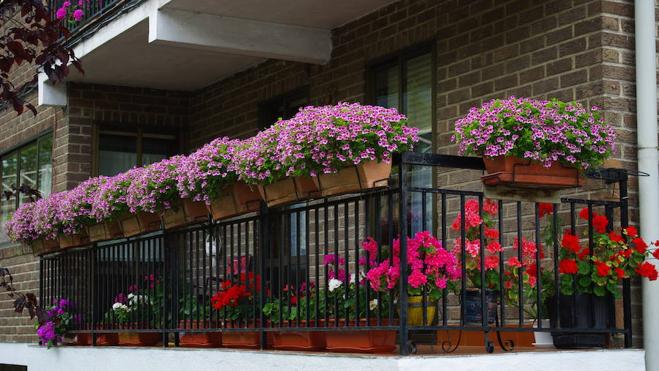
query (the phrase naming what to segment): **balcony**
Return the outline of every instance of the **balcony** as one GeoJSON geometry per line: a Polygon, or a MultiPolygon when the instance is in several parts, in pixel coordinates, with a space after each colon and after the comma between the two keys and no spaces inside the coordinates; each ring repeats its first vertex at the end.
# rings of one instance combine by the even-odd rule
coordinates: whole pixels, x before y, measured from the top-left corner
{"type": "Polygon", "coordinates": [[[588,174],[620,188],[618,200],[597,200],[574,197],[562,198],[551,206],[524,201],[488,200],[482,192],[417,184],[424,174],[483,170],[481,159],[407,153],[397,158],[397,175],[386,188],[273,208],[262,205],[260,211],[229,219],[63,251],[40,258],[41,302],[67,297],[75,306],[73,321],[79,345],[144,345],[168,347],[217,347],[309,351],[436,354],[526,351],[539,349],[534,333],[552,334],[556,345],[568,346],[631,347],[632,341],[630,283],[624,279],[619,300],[607,295],[603,297],[562,294],[558,258],[564,229],[583,237],[580,244],[591,249],[594,243],[593,215],[606,215],[609,230],[627,225],[626,172],[613,169],[588,174]],[[394,290],[374,290],[369,271],[387,260],[395,267],[392,252],[400,245],[400,267],[407,267],[409,241],[397,237],[427,231],[458,257],[459,278],[439,292],[416,291],[407,278],[408,269],[399,269],[400,285],[394,290]],[[512,257],[523,263],[519,270],[507,270],[512,257]],[[497,242],[503,248],[491,253],[488,243],[497,242]],[[481,241],[475,252],[468,242],[481,241]],[[473,228],[471,217],[483,221],[473,228]],[[591,216],[584,219],[582,209],[591,216]]]}

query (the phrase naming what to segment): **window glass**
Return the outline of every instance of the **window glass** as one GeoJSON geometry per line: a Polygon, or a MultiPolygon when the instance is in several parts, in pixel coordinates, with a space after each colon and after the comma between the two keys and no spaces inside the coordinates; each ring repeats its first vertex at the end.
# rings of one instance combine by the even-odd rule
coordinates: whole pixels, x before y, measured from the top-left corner
{"type": "Polygon", "coordinates": [[[171,156],[176,153],[175,146],[176,142],[171,139],[152,138],[144,137],[142,144],[143,148],[142,155],[142,166],[154,163],[171,156]]]}
{"type": "Polygon", "coordinates": [[[46,197],[51,194],[52,176],[52,135],[46,135],[0,158],[0,170],[2,193],[0,201],[0,243],[7,243],[8,239],[4,230],[5,223],[10,219],[13,212],[23,203],[28,202],[30,197],[24,193],[15,192],[22,186],[38,191],[41,197],[46,197]]]}
{"type": "Polygon", "coordinates": [[[106,134],[101,134],[99,142],[99,175],[112,176],[128,170],[137,165],[137,136],[130,136],[106,134]]]}
{"type": "Polygon", "coordinates": [[[385,66],[378,67],[375,72],[375,105],[390,108],[394,108],[399,109],[400,94],[399,73],[399,68],[395,65],[392,66],[388,65],[383,65],[385,66]]]}

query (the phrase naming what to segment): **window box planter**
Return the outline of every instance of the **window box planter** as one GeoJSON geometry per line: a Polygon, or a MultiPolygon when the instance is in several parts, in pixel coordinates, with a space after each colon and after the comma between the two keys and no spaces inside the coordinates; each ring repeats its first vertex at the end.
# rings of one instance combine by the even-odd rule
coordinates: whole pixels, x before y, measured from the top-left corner
{"type": "Polygon", "coordinates": [[[252,187],[240,181],[226,187],[220,192],[220,196],[212,200],[208,208],[214,220],[220,220],[239,215],[259,210],[261,199],[259,193],[252,187]]]}
{"type": "Polygon", "coordinates": [[[118,333],[118,344],[122,346],[153,346],[157,345],[161,342],[162,338],[162,334],[157,332],[129,332],[125,333],[118,333]]]}
{"type": "Polygon", "coordinates": [[[30,245],[35,256],[42,255],[59,249],[59,240],[38,239],[31,242],[30,241],[30,245]]]}
{"type": "Polygon", "coordinates": [[[199,222],[203,222],[208,220],[209,213],[204,202],[198,201],[194,201],[191,199],[187,198],[182,200],[183,204],[183,209],[185,213],[187,222],[191,224],[199,222]]]}
{"type": "Polygon", "coordinates": [[[267,202],[268,207],[273,207],[307,199],[319,194],[319,189],[316,181],[311,176],[300,176],[298,177],[288,177],[268,185],[263,186],[259,185],[258,188],[262,199],[267,202]]]}
{"type": "Polygon", "coordinates": [[[510,156],[506,157],[502,156],[494,158],[483,157],[487,173],[482,178],[483,183],[489,186],[506,185],[514,187],[525,188],[562,189],[582,186],[584,182],[580,176],[578,169],[564,166],[558,162],[554,162],[550,167],[544,167],[542,163],[510,156]]]}
{"type": "MultiPolygon", "coordinates": [[[[325,349],[326,341],[325,332],[319,331],[283,331],[279,332],[273,332],[269,334],[269,338],[274,349],[281,350],[317,351],[320,350],[325,349]]],[[[304,327],[306,326],[306,321],[301,321],[299,326],[304,327]]]]}
{"type": "MultiPolygon", "coordinates": [[[[255,331],[226,331],[222,333],[222,347],[236,348],[257,349],[259,348],[259,344],[260,336],[259,332],[255,331]]],[[[241,327],[237,324],[226,323],[224,328],[231,329],[244,329],[241,327]]],[[[246,330],[250,327],[245,327],[246,330]]]]}
{"type": "Polygon", "coordinates": [[[379,187],[386,187],[388,184],[388,180],[391,174],[391,163],[372,161],[366,161],[356,166],[351,166],[340,169],[338,172],[329,174],[320,174],[315,179],[320,190],[320,194],[324,197],[356,192],[379,187]]]}
{"type": "Polygon", "coordinates": [[[88,245],[90,241],[85,231],[83,229],[80,233],[72,235],[68,235],[60,234],[58,238],[60,249],[64,249],[88,245]]]}
{"type": "Polygon", "coordinates": [[[222,342],[222,332],[196,332],[215,325],[209,323],[207,326],[204,326],[204,321],[179,321],[179,329],[185,330],[180,333],[179,342],[179,347],[202,348],[210,348],[219,347],[222,342]],[[197,330],[188,332],[187,330],[197,330]]]}
{"type": "MultiPolygon", "coordinates": [[[[96,346],[115,346],[119,344],[119,340],[118,333],[96,333],[96,346]]],[[[92,333],[78,333],[76,336],[77,345],[86,346],[92,345],[92,333]]],[[[98,326],[97,330],[102,331],[104,327],[102,326],[98,326]]]]}
{"type": "MultiPolygon", "coordinates": [[[[397,341],[396,330],[350,330],[349,327],[345,327],[345,320],[340,320],[336,331],[332,331],[326,332],[326,349],[333,352],[364,353],[391,353],[396,349],[397,341]]],[[[330,320],[327,327],[334,327],[336,322],[334,320],[330,320]]],[[[366,326],[366,320],[360,320],[359,325],[366,326]]],[[[385,326],[389,325],[388,321],[381,320],[381,324],[385,326]]],[[[370,325],[375,327],[375,319],[371,319],[370,325]]],[[[355,326],[355,322],[351,320],[350,327],[355,326]]]]}
{"type": "Polygon", "coordinates": [[[85,227],[87,228],[87,235],[88,235],[90,242],[94,242],[114,239],[123,237],[123,233],[120,224],[116,221],[107,221],[100,223],[85,227]]]}
{"type": "Polygon", "coordinates": [[[203,202],[197,202],[190,199],[185,199],[175,203],[172,208],[163,211],[162,216],[162,221],[166,229],[172,229],[207,220],[208,216],[208,211],[203,202]]]}
{"type": "MultiPolygon", "coordinates": [[[[615,325],[609,322],[613,309],[613,301],[610,295],[602,296],[598,296],[590,294],[576,294],[572,296],[561,295],[558,315],[554,313],[553,306],[550,306],[550,314],[554,320],[560,320],[560,326],[565,328],[596,329],[600,330],[609,329],[615,325]]],[[[554,347],[561,349],[593,348],[596,347],[603,348],[608,346],[609,334],[601,332],[588,332],[552,331],[554,347]]],[[[550,304],[552,300],[550,297],[550,304]]]]}
{"type": "Polygon", "coordinates": [[[148,213],[140,212],[136,214],[126,214],[118,218],[118,222],[120,223],[124,237],[130,237],[144,233],[156,231],[161,228],[161,220],[159,215],[154,213],[148,213]]]}

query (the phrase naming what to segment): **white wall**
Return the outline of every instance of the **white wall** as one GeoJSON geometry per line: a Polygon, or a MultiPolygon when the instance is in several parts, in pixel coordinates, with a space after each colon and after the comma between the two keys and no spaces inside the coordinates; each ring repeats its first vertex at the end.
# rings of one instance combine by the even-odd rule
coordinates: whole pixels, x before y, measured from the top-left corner
{"type": "Polygon", "coordinates": [[[317,371],[351,371],[362,370],[385,371],[401,370],[428,371],[461,371],[474,370],[509,371],[591,371],[644,371],[644,350],[602,350],[473,355],[412,356],[408,357],[325,354],[308,354],[292,352],[264,352],[221,349],[180,349],[109,347],[98,348],[84,347],[69,347],[46,349],[34,345],[1,343],[0,348],[0,363],[28,365],[28,371],[126,371],[173,370],[178,371],[197,370],[265,371],[269,370],[286,371],[310,370],[317,371]]]}

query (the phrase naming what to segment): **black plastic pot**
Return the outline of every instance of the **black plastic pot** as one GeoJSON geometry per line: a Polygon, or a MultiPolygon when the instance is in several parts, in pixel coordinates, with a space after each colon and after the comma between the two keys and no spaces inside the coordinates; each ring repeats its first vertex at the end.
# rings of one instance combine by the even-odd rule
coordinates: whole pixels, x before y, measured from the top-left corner
{"type": "MultiPolygon", "coordinates": [[[[481,289],[469,289],[465,291],[464,314],[464,320],[465,324],[482,324],[482,312],[481,289]]],[[[485,291],[485,297],[487,305],[487,315],[488,323],[494,323],[496,320],[498,312],[498,304],[499,292],[495,290],[487,289],[485,291]]]]}
{"type": "MultiPolygon", "coordinates": [[[[583,329],[594,329],[603,330],[612,328],[614,325],[611,321],[613,310],[613,301],[610,294],[602,297],[589,294],[576,294],[572,296],[560,295],[559,312],[557,317],[554,310],[553,301],[553,297],[548,300],[552,322],[558,320],[562,329],[576,328],[583,329]]],[[[610,334],[605,332],[571,331],[552,331],[553,342],[555,347],[565,349],[594,348],[604,348],[608,346],[610,334]]]]}

